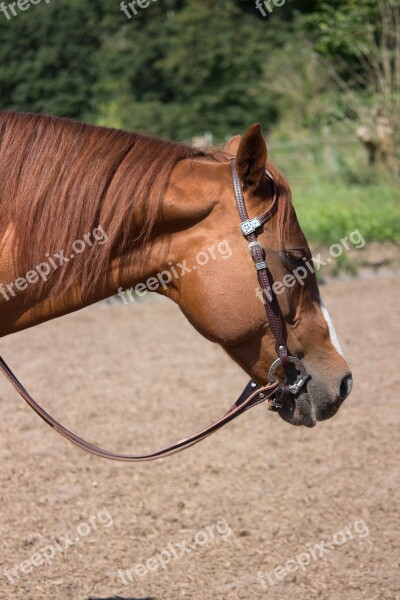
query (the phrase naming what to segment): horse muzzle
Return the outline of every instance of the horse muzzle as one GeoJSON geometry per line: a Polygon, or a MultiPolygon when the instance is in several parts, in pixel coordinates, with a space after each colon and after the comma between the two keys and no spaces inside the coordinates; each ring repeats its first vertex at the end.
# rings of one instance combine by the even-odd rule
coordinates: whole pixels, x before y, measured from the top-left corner
{"type": "MultiPolygon", "coordinates": [[[[311,378],[300,359],[293,356],[288,356],[286,364],[284,368],[285,374],[285,382],[281,382],[273,400],[269,404],[269,409],[277,412],[288,423],[299,426],[302,425],[309,427],[315,426],[317,420],[315,408],[310,395],[307,390],[307,383],[311,378]]],[[[275,372],[283,366],[280,357],[271,364],[268,374],[268,379],[271,384],[276,382],[275,372]]]]}

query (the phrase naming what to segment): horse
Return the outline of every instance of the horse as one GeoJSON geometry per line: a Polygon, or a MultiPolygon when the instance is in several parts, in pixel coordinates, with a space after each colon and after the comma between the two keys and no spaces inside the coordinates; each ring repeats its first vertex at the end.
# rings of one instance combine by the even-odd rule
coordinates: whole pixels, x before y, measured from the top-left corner
{"type": "Polygon", "coordinates": [[[252,387],[258,390],[265,384],[272,364],[274,377],[269,382],[291,382],[291,399],[274,406],[277,413],[288,423],[310,427],[334,415],[352,389],[352,376],[319,291],[310,249],[297,219],[288,182],[268,157],[267,148],[259,123],[249,127],[244,134],[231,139],[223,149],[193,147],[122,130],[94,126],[63,118],[28,113],[0,112],[0,337],[5,336],[72,312],[126,290],[139,289],[144,281],[151,282],[154,290],[175,302],[195,329],[209,341],[218,344],[252,379],[252,387]],[[230,249],[229,260],[211,260],[203,267],[195,259],[222,246],[230,249]],[[247,209],[250,215],[268,214],[267,219],[248,218],[247,209]],[[302,379],[298,382],[297,363],[301,365],[302,379]],[[294,276],[302,265],[305,277],[294,276]]]}

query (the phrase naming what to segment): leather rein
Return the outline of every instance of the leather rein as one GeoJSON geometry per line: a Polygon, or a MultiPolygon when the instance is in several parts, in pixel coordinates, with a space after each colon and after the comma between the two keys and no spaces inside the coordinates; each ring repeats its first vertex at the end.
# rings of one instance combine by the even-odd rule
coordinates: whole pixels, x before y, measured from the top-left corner
{"type": "Polygon", "coordinates": [[[248,243],[249,249],[254,262],[259,283],[262,288],[268,322],[275,339],[275,346],[278,357],[270,367],[268,375],[268,384],[262,386],[251,380],[231,408],[220,418],[207,427],[190,436],[158,450],[145,454],[132,455],[112,452],[93,445],[63,426],[44,410],[32,397],[5,362],[0,356],[0,370],[27,403],[47,424],[72,443],[88,453],[114,461],[141,462],[154,460],[174,454],[198,443],[255,405],[268,401],[270,409],[277,410],[282,407],[289,394],[296,395],[309,377],[299,359],[289,355],[285,339],[283,318],[278,304],[272,290],[270,271],[266,262],[264,249],[258,241],[256,233],[272,216],[276,207],[278,196],[277,184],[271,174],[266,169],[266,175],[274,185],[274,197],[270,209],[257,218],[249,219],[239,178],[236,170],[235,159],[231,159],[231,167],[235,197],[241,221],[241,230],[248,243]],[[274,377],[275,371],[280,365],[285,369],[291,361],[300,370],[300,380],[291,386],[278,382],[274,377]]]}

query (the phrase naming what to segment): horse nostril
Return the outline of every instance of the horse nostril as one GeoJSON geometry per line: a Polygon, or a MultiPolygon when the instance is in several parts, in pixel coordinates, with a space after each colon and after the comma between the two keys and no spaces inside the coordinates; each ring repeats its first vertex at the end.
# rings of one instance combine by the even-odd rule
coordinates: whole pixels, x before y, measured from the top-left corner
{"type": "Polygon", "coordinates": [[[340,387],[340,399],[343,401],[350,393],[352,389],[353,381],[351,374],[346,376],[342,379],[342,381],[340,387]]]}

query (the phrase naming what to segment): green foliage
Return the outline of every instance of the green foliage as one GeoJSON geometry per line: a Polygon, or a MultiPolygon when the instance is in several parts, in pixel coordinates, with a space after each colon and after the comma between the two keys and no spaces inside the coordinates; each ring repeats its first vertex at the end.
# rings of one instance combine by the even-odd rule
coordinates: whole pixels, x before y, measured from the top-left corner
{"type": "Polygon", "coordinates": [[[316,49],[326,56],[331,57],[337,55],[348,58],[357,54],[362,50],[368,50],[369,33],[375,30],[376,22],[379,12],[377,0],[335,0],[330,2],[320,1],[317,8],[310,14],[301,19],[301,26],[316,43],[316,49]]]}
{"type": "Polygon", "coordinates": [[[95,56],[100,44],[96,31],[90,25],[90,16],[83,3],[75,2],[73,6],[60,2],[48,4],[43,3],[29,8],[28,12],[21,12],[8,21],[2,13],[0,17],[0,76],[1,104],[3,109],[38,112],[83,118],[89,115],[93,101],[94,86],[96,79],[95,56]]]}
{"type": "Polygon", "coordinates": [[[127,127],[181,140],[210,131],[220,140],[247,127],[250,121],[260,121],[266,126],[277,119],[272,97],[262,92],[261,79],[265,57],[271,47],[265,35],[268,24],[260,21],[255,13],[249,14],[229,0],[210,1],[188,0],[177,10],[167,10],[160,4],[154,4],[123,26],[117,34],[119,42],[110,50],[111,37],[115,40],[115,33],[108,34],[101,55],[101,64],[106,65],[107,75],[99,89],[102,100],[100,107],[100,119],[102,123],[118,111],[120,121],[127,127]],[[238,40],[242,42],[238,51],[238,40]]]}
{"type": "Polygon", "coordinates": [[[155,0],[128,20],[116,0],[58,0],[49,4],[43,1],[8,21],[0,13],[0,64],[1,108],[63,115],[152,133],[180,140],[211,131],[217,141],[243,130],[252,122],[259,121],[268,130],[280,119],[289,115],[296,126],[316,128],[329,120],[342,118],[346,111],[332,92],[324,66],[319,64],[311,43],[315,42],[317,51],[326,56],[347,56],[354,52],[354,40],[367,43],[367,30],[372,28],[377,11],[376,0],[335,0],[329,3],[323,0],[310,0],[300,3],[288,0],[267,19],[263,19],[252,0],[155,0]],[[289,83],[281,90],[277,84],[283,75],[289,83]]]}
{"type": "Polygon", "coordinates": [[[82,0],[60,0],[49,4],[42,2],[8,20],[0,13],[0,63],[1,109],[34,111],[78,118],[147,132],[181,140],[209,131],[219,140],[248,126],[250,122],[261,121],[266,128],[278,117],[273,98],[261,89],[263,65],[272,48],[267,32],[270,24],[260,18],[253,5],[250,12],[248,2],[233,3],[229,0],[157,0],[128,19],[120,9],[119,1],[102,0],[86,3],[82,0]]]}

